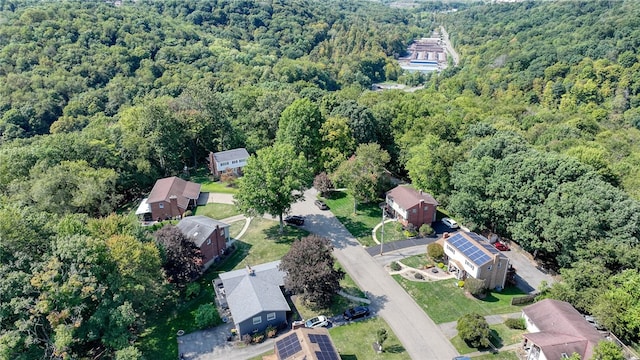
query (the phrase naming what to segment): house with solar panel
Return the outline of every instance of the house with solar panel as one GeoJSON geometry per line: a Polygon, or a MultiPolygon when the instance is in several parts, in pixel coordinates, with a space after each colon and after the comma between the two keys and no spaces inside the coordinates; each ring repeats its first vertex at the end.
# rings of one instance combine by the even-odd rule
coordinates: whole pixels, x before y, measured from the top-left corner
{"type": "Polygon", "coordinates": [[[213,176],[219,176],[226,171],[230,171],[237,175],[242,175],[242,170],[247,164],[247,159],[249,158],[249,154],[245,148],[238,148],[219,152],[209,152],[209,168],[213,176]]]}
{"type": "Polygon", "coordinates": [[[265,331],[268,326],[279,327],[287,323],[287,315],[291,310],[284,295],[284,281],[285,273],[279,269],[280,260],[272,262],[248,267],[243,269],[222,273],[219,276],[223,286],[223,291],[237,332],[241,337],[246,334],[252,334],[265,331]]]}
{"type": "Polygon", "coordinates": [[[275,354],[270,356],[263,357],[264,360],[341,360],[339,354],[326,328],[298,328],[275,342],[275,354]]]}
{"type": "Polygon", "coordinates": [[[448,259],[448,266],[449,272],[455,275],[457,279],[463,280],[469,277],[485,281],[485,286],[489,289],[503,289],[506,282],[509,265],[509,259],[494,247],[490,243],[487,239],[480,235],[470,232],[459,231],[453,234],[446,233],[443,237],[444,239],[444,252],[448,259]]]}

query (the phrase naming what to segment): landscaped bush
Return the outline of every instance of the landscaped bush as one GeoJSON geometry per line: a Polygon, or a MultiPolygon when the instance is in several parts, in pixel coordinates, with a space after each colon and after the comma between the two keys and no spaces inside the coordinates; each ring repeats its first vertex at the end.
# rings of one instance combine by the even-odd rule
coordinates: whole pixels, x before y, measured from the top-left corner
{"type": "Polygon", "coordinates": [[[395,262],[392,262],[390,266],[392,271],[400,271],[402,267],[401,266],[399,263],[394,261],[395,262]]]}
{"type": "Polygon", "coordinates": [[[511,329],[525,330],[526,326],[525,322],[523,318],[510,318],[505,321],[505,325],[511,329]]]}
{"type": "Polygon", "coordinates": [[[415,278],[420,280],[424,279],[424,276],[420,273],[415,273],[414,276],[415,278]]]}
{"type": "Polygon", "coordinates": [[[476,279],[471,277],[468,277],[464,283],[464,289],[474,296],[478,296],[483,294],[486,290],[485,280],[476,279]]]}
{"type": "Polygon", "coordinates": [[[461,281],[458,281],[457,286],[461,288],[464,287],[465,282],[463,280],[459,280],[461,281]]]}
{"type": "Polygon", "coordinates": [[[419,229],[419,234],[422,236],[426,236],[432,234],[434,230],[433,229],[430,225],[425,223],[419,229]]]}
{"type": "Polygon", "coordinates": [[[418,232],[413,224],[409,223],[405,228],[403,232],[404,236],[408,238],[417,236],[418,232]]]}
{"type": "Polygon", "coordinates": [[[193,214],[192,210],[187,210],[185,211],[183,216],[185,217],[192,216],[193,214]]]}
{"type": "Polygon", "coordinates": [[[274,338],[275,337],[277,333],[277,329],[274,326],[270,325],[269,325],[265,331],[266,336],[270,338],[274,338]]]}
{"type": "Polygon", "coordinates": [[[427,246],[427,254],[431,259],[436,260],[441,260],[444,256],[444,251],[442,245],[441,245],[437,243],[432,243],[428,245],[427,246]]]}
{"type": "Polygon", "coordinates": [[[437,266],[442,269],[444,269],[444,265],[445,267],[444,263],[440,262],[439,262],[437,266]]]}
{"type": "Polygon", "coordinates": [[[196,297],[200,294],[201,288],[199,283],[197,282],[192,282],[187,285],[185,292],[185,297],[188,299],[192,299],[196,297]]]}
{"type": "Polygon", "coordinates": [[[251,343],[253,339],[251,335],[247,334],[245,334],[242,338],[243,342],[247,345],[251,344],[251,343]]]}
{"type": "Polygon", "coordinates": [[[203,304],[198,307],[195,314],[195,320],[196,326],[200,329],[205,329],[215,325],[218,316],[216,308],[213,304],[203,304]]]}
{"type": "Polygon", "coordinates": [[[256,344],[262,342],[264,340],[265,336],[265,334],[263,333],[256,333],[252,338],[252,342],[256,344]]]}

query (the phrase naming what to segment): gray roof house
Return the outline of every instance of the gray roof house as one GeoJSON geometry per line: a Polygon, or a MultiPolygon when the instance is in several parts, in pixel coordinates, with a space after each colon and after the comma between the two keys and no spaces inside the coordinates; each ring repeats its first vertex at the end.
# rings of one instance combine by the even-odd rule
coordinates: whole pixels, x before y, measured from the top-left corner
{"type": "Polygon", "coordinates": [[[264,331],[269,326],[279,327],[287,322],[287,313],[291,310],[283,293],[285,273],[279,270],[280,260],[268,263],[262,264],[247,268],[219,274],[223,284],[227,302],[237,331],[240,336],[264,331]]]}
{"type": "Polygon", "coordinates": [[[203,258],[203,265],[206,270],[218,257],[222,255],[226,249],[231,243],[229,233],[230,225],[220,221],[200,215],[185,217],[176,225],[184,235],[192,241],[200,248],[203,258]]]}
{"type": "Polygon", "coordinates": [[[245,148],[237,148],[229,150],[214,153],[210,151],[209,158],[209,168],[212,174],[216,176],[227,170],[231,171],[237,175],[242,175],[242,168],[246,166],[249,155],[245,148]]]}

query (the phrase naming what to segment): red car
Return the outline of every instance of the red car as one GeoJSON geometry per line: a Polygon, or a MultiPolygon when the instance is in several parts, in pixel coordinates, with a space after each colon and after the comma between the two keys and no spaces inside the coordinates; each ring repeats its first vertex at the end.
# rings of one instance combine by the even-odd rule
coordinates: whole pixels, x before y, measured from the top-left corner
{"type": "Polygon", "coordinates": [[[508,246],[503,243],[499,242],[495,242],[494,244],[495,248],[501,251],[508,251],[511,249],[508,246]]]}

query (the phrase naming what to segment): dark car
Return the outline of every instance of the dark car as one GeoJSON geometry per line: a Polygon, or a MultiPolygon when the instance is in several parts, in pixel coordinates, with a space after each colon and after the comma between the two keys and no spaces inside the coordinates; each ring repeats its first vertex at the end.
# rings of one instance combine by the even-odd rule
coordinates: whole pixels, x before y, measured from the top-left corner
{"type": "Polygon", "coordinates": [[[357,307],[346,310],[343,314],[343,318],[348,321],[359,318],[367,316],[371,313],[368,307],[364,306],[357,306],[357,307]]]}
{"type": "Polygon", "coordinates": [[[319,209],[324,210],[328,210],[329,208],[324,202],[320,200],[316,200],[314,203],[319,209]]]}
{"type": "Polygon", "coordinates": [[[304,225],[304,219],[302,216],[292,215],[293,216],[289,216],[285,217],[284,222],[286,222],[288,224],[297,225],[299,226],[304,225]]]}

